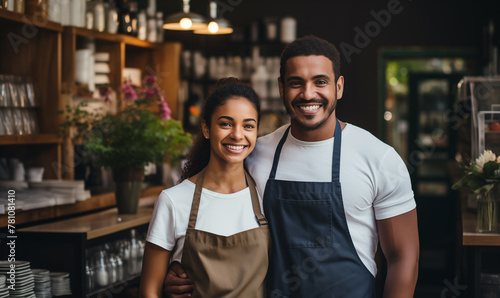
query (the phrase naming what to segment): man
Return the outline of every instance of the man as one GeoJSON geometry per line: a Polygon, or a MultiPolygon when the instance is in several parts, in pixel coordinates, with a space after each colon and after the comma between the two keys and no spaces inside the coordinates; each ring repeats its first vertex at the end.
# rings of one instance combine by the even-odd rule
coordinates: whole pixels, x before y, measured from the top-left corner
{"type": "MultiPolygon", "coordinates": [[[[279,84],[281,98],[291,118],[291,125],[282,127],[270,134],[259,139],[255,150],[245,163],[256,182],[258,191],[263,199],[264,212],[269,222],[272,240],[267,281],[267,297],[374,297],[376,268],[374,257],[379,241],[387,262],[387,274],[383,297],[412,298],[417,278],[419,246],[415,205],[408,173],[404,164],[393,148],[381,142],[365,130],[338,120],[335,114],[336,103],[343,95],[344,79],[340,74],[340,56],[333,45],[322,39],[312,36],[306,36],[295,41],[286,47],[282,53],[279,84]]],[[[183,281],[174,277],[183,272],[177,267],[167,275],[165,288],[168,294],[191,286],[175,287],[183,281]]]]}

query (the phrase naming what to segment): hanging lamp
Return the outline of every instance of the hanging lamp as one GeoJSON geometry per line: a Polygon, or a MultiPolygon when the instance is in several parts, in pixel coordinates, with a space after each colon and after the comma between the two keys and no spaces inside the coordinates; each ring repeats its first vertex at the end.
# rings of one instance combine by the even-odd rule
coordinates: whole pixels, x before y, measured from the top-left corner
{"type": "Polygon", "coordinates": [[[214,1],[210,1],[210,22],[206,28],[194,30],[194,34],[201,34],[214,35],[229,34],[233,32],[233,28],[231,26],[230,22],[226,19],[217,17],[217,3],[214,1]]]}
{"type": "Polygon", "coordinates": [[[164,23],[163,28],[169,30],[177,30],[186,31],[195,30],[199,30],[207,28],[206,21],[204,17],[198,14],[190,12],[190,7],[189,0],[183,0],[183,12],[176,13],[171,15],[167,16],[164,23]]]}

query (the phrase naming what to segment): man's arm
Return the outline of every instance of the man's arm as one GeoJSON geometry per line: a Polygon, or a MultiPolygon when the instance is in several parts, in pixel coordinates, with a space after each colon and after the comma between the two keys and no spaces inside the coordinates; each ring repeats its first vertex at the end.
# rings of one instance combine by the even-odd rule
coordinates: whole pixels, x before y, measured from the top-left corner
{"type": "Polygon", "coordinates": [[[166,275],[164,282],[164,292],[166,297],[173,298],[180,298],[191,297],[191,294],[194,288],[193,282],[187,277],[187,275],[182,267],[179,263],[174,261],[170,266],[166,275]]]}
{"type": "Polygon", "coordinates": [[[384,298],[410,298],[414,296],[414,292],[418,276],[419,243],[416,208],[413,210],[395,217],[377,221],[377,225],[380,243],[382,250],[387,261],[387,275],[384,290],[384,298]]]}

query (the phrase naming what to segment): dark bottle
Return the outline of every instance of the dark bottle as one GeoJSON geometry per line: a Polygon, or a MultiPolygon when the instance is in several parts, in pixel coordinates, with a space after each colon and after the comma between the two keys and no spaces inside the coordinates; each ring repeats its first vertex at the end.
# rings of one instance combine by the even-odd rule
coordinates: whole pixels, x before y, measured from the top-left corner
{"type": "Polygon", "coordinates": [[[132,20],[130,8],[130,1],[128,0],[119,0],[118,2],[117,0],[117,5],[119,17],[119,21],[118,32],[122,34],[132,35],[132,20]]]}
{"type": "Polygon", "coordinates": [[[130,7],[131,27],[131,33],[130,35],[137,37],[138,35],[138,6],[136,1],[130,1],[130,7]]]}

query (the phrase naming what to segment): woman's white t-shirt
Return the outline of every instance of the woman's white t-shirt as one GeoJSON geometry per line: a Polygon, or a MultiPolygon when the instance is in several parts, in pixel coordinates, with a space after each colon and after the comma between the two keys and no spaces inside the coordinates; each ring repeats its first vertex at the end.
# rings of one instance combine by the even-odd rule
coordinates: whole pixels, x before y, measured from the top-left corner
{"type": "MultiPolygon", "coordinates": [[[[195,188],[195,184],[187,179],[179,184],[168,189],[162,191],[154,205],[154,210],[150,222],[146,239],[149,242],[157,245],[172,252],[172,261],[181,261],[186,232],[188,225],[191,207],[195,188]]],[[[249,189],[248,187],[235,193],[227,194],[221,194],[205,189],[202,190],[198,215],[196,223],[195,229],[204,231],[223,236],[228,236],[258,227],[253,208],[249,189]]]]}

